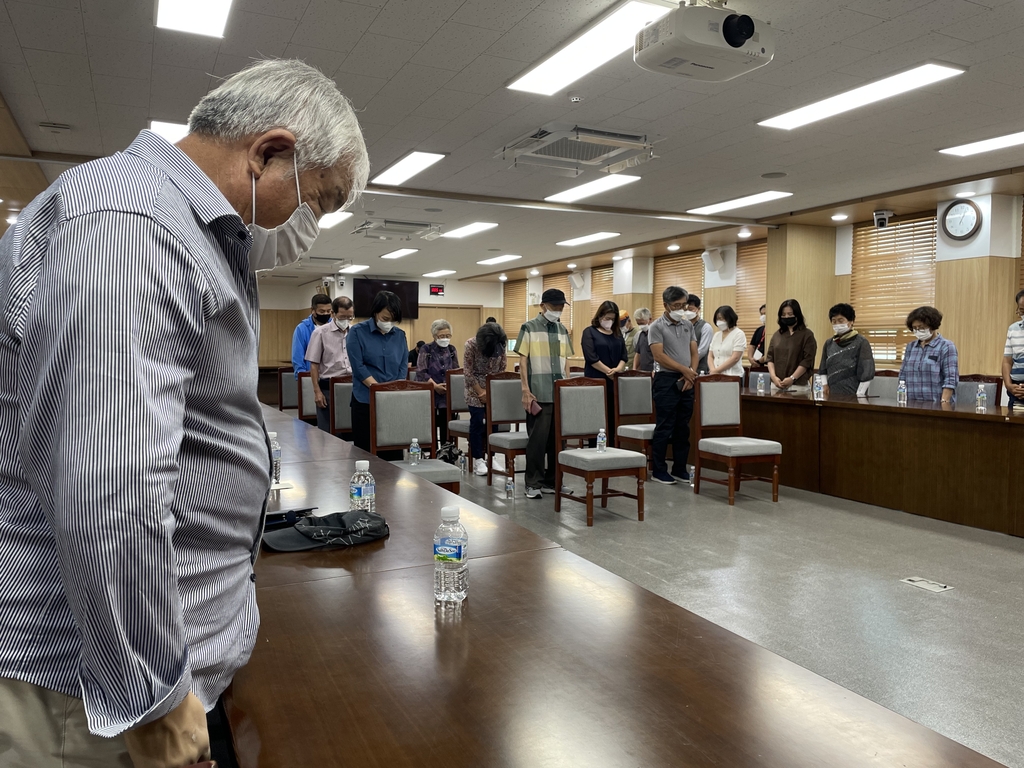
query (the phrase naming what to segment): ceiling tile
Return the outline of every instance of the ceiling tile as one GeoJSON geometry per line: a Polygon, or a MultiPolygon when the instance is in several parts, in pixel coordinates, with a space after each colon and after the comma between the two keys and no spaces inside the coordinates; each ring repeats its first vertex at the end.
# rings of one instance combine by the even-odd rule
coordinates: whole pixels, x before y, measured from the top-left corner
{"type": "Polygon", "coordinates": [[[149,108],[150,102],[150,81],[130,78],[94,75],[92,79],[94,93],[97,104],[109,104],[149,108]]]}
{"type": "Polygon", "coordinates": [[[252,57],[256,58],[281,57],[298,23],[293,21],[236,10],[229,15],[224,37],[219,50],[221,54],[252,57]]]}
{"type": "Polygon", "coordinates": [[[73,86],[87,89],[91,87],[91,80],[89,70],[89,62],[86,56],[29,49],[24,52],[28,66],[36,83],[43,84],[73,86]]]}
{"type": "Polygon", "coordinates": [[[170,67],[163,65],[153,65],[153,72],[151,98],[151,118],[177,122],[185,122],[195,105],[209,91],[210,77],[204,70],[170,67]]]}
{"type": "Polygon", "coordinates": [[[18,94],[24,94],[37,95],[35,83],[30,69],[27,64],[6,64],[0,68],[0,94],[7,96],[18,94]]]}
{"type": "Polygon", "coordinates": [[[454,73],[449,70],[407,64],[380,90],[375,98],[401,101],[409,104],[410,111],[434,93],[453,77],[454,73]]]}
{"type": "Polygon", "coordinates": [[[420,42],[424,42],[434,35],[462,4],[465,0],[430,0],[430,2],[414,2],[410,0],[390,0],[377,16],[369,28],[370,33],[420,42]]]}
{"type": "Polygon", "coordinates": [[[89,52],[89,65],[93,74],[118,76],[128,72],[144,74],[149,72],[152,65],[153,49],[152,43],[93,36],[88,36],[87,41],[89,52]]]}
{"type": "Polygon", "coordinates": [[[344,62],[336,75],[340,75],[341,72],[388,78],[393,77],[418,50],[419,45],[410,41],[368,33],[363,36],[344,62]]]}
{"type": "Polygon", "coordinates": [[[7,2],[6,7],[22,47],[83,55],[87,53],[81,11],[12,2],[7,2]]]}
{"type": "Polygon", "coordinates": [[[968,18],[959,20],[952,24],[939,28],[938,31],[945,35],[970,42],[977,42],[1010,30],[1017,29],[1024,25],[1024,4],[1017,2],[1012,2],[993,9],[983,9],[968,18]]]}
{"type": "Polygon", "coordinates": [[[251,57],[222,54],[218,54],[212,73],[218,79],[226,78],[240,71],[253,63],[255,59],[251,57]]]}
{"type": "Polygon", "coordinates": [[[256,13],[286,19],[298,21],[306,10],[309,4],[309,0],[234,0],[233,10],[256,13]]]}
{"type": "Polygon", "coordinates": [[[452,21],[472,26],[480,27],[503,32],[509,30],[541,3],[541,0],[509,0],[505,2],[496,2],[492,0],[466,0],[450,19],[452,21]]]}
{"type": "MultiPolygon", "coordinates": [[[[530,63],[538,61],[559,47],[566,38],[564,25],[560,23],[560,14],[548,11],[534,10],[518,23],[487,50],[489,55],[530,63]]],[[[572,30],[571,35],[580,30],[572,30]]]]}
{"type": "Polygon", "coordinates": [[[424,44],[410,61],[415,64],[419,64],[458,71],[469,65],[474,59],[500,38],[501,32],[452,22],[448,22],[424,44]]]}
{"type": "Polygon", "coordinates": [[[339,71],[334,74],[333,78],[341,91],[358,109],[362,109],[379,90],[387,83],[387,79],[339,71]]]}
{"type": "Polygon", "coordinates": [[[525,69],[522,62],[482,55],[478,57],[469,65],[448,82],[447,87],[452,90],[466,91],[488,95],[498,88],[502,87],[516,75],[525,69]]]}
{"type": "Polygon", "coordinates": [[[284,58],[297,58],[315,67],[330,77],[340,66],[346,57],[346,53],[318,48],[308,47],[289,43],[283,54],[284,58]]]}
{"type": "Polygon", "coordinates": [[[149,112],[148,107],[134,107],[121,105],[97,104],[97,114],[98,122],[101,132],[119,129],[123,132],[127,131],[133,136],[149,126],[149,112]]]}
{"type": "Polygon", "coordinates": [[[403,141],[410,141],[418,143],[425,140],[437,131],[441,130],[448,121],[441,119],[435,119],[416,116],[403,119],[387,132],[385,138],[403,141]]]}
{"type": "Polygon", "coordinates": [[[39,96],[35,94],[12,93],[4,95],[4,99],[29,145],[34,149],[41,149],[44,142],[56,147],[55,143],[46,138],[51,135],[41,133],[37,127],[40,122],[45,122],[49,120],[39,96]]]}
{"type": "MultiPolygon", "coordinates": [[[[184,33],[175,30],[155,29],[153,43],[152,64],[208,70],[213,71],[222,39],[184,33]]],[[[148,70],[144,73],[139,73],[148,76],[148,70]]]]}
{"type": "Polygon", "coordinates": [[[7,64],[25,64],[18,38],[3,3],[0,3],[0,65],[7,64]]]}
{"type": "Polygon", "coordinates": [[[334,0],[311,0],[290,41],[296,45],[348,53],[352,50],[380,12],[377,8],[334,0]]]}
{"type": "Polygon", "coordinates": [[[122,39],[146,42],[154,39],[156,3],[142,2],[135,0],[82,0],[82,15],[85,31],[88,35],[115,36],[122,39]]]}
{"type": "Polygon", "coordinates": [[[41,101],[50,121],[70,124],[73,130],[79,129],[82,124],[91,124],[95,119],[95,102],[91,88],[83,88],[75,86],[63,86],[48,84],[38,84],[37,88],[41,101]]]}
{"type": "Polygon", "coordinates": [[[454,91],[443,88],[437,91],[428,99],[415,108],[413,113],[425,117],[449,120],[472,107],[482,99],[482,95],[465,92],[454,91]]]}

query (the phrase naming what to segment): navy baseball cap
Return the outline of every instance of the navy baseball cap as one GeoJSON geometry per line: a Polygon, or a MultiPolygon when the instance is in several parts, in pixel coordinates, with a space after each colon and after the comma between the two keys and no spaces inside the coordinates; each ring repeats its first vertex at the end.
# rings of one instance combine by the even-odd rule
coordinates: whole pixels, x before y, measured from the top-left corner
{"type": "Polygon", "coordinates": [[[263,542],[269,549],[284,552],[302,551],[323,548],[349,547],[383,538],[389,536],[389,527],[381,515],[363,510],[352,510],[342,513],[334,513],[321,517],[310,516],[301,518],[293,527],[265,532],[263,542]]]}

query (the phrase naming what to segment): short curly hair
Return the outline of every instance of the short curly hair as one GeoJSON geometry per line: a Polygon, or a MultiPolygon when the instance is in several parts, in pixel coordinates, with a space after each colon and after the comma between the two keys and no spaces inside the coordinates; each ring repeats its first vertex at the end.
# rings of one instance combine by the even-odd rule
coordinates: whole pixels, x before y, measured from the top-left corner
{"type": "Polygon", "coordinates": [[[934,332],[940,328],[943,316],[941,312],[934,307],[926,306],[922,306],[911,311],[907,317],[906,326],[908,329],[912,329],[912,324],[916,321],[921,323],[934,332]]]}

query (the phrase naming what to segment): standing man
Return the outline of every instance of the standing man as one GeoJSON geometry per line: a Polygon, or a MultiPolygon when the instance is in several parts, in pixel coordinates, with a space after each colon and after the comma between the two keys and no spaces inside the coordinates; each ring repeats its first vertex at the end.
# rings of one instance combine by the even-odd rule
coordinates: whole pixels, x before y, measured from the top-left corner
{"type": "Polygon", "coordinates": [[[694,407],[694,385],[697,375],[698,346],[694,338],[693,326],[684,316],[688,306],[688,292],[679,286],[670,286],[663,293],[664,314],[649,325],[648,338],[655,365],[653,384],[653,396],[656,413],[656,424],[652,441],[653,469],[652,479],[663,484],[674,484],[677,478],[685,482],[690,480],[686,467],[690,446],[690,432],[689,423],[694,407]],[[673,450],[673,471],[669,475],[666,459],[668,445],[671,439],[673,450]]]}
{"type": "Polygon", "coordinates": [[[298,60],[261,61],[228,78],[202,99],[189,118],[189,134],[175,145],[146,130],[123,152],[67,170],[23,211],[0,243],[0,761],[41,768],[100,766],[180,767],[210,757],[206,716],[253,649],[259,625],[254,570],[270,479],[269,441],[257,395],[259,303],[255,271],[293,262],[313,245],[321,216],[350,206],[367,182],[368,157],[354,111],[332,80],[298,60]]]}
{"type": "Polygon", "coordinates": [[[687,306],[683,316],[693,325],[694,336],[698,346],[698,354],[697,371],[701,374],[705,374],[709,371],[708,358],[710,347],[714,334],[714,328],[705,320],[700,317],[701,300],[699,296],[689,293],[687,306]]]}
{"type": "Polygon", "coordinates": [[[295,378],[298,379],[299,374],[311,370],[306,358],[306,351],[313,333],[317,328],[325,325],[332,319],[331,298],[325,294],[319,293],[313,296],[311,303],[311,314],[297,325],[293,333],[292,352],[292,362],[295,378]]]}
{"type": "Polygon", "coordinates": [[[528,433],[525,480],[527,498],[540,498],[543,493],[555,494],[556,463],[557,459],[554,429],[554,381],[569,377],[568,359],[573,353],[572,341],[567,330],[559,321],[567,302],[564,292],[557,289],[549,289],[543,292],[539,315],[522,325],[514,350],[521,357],[522,404],[527,413],[526,419],[528,433]]]}
{"type": "Polygon", "coordinates": [[[312,380],[319,383],[314,389],[314,396],[316,403],[318,428],[326,432],[330,432],[330,378],[350,374],[351,370],[347,348],[347,338],[351,321],[354,317],[353,302],[349,297],[339,296],[331,304],[332,320],[316,328],[311,337],[304,357],[309,366],[312,380]]]}

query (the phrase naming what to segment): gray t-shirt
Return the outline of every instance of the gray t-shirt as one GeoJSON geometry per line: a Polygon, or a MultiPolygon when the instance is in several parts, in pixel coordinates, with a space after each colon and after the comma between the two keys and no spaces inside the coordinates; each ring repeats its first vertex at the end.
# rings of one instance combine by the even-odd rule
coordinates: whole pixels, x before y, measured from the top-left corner
{"type": "Polygon", "coordinates": [[[663,350],[666,355],[683,366],[691,367],[690,345],[694,338],[693,326],[689,321],[684,319],[677,323],[673,322],[662,315],[652,322],[648,334],[648,340],[651,345],[659,343],[663,345],[663,350]]]}

